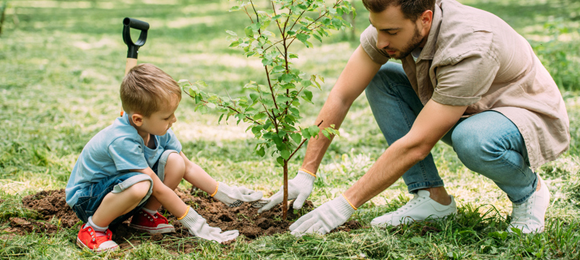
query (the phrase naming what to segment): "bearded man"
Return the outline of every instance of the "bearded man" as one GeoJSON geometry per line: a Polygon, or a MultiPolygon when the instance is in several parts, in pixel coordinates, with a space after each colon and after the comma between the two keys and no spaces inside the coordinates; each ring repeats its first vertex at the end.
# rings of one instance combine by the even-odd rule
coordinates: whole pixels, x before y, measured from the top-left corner
{"type": "MultiPolygon", "coordinates": [[[[414,197],[404,207],[374,219],[372,225],[396,225],[429,218],[440,218],[457,213],[457,205],[445,188],[430,152],[439,140],[451,145],[461,161],[467,168],[490,179],[505,192],[513,205],[512,218],[508,232],[518,228],[524,233],[542,232],[550,195],[546,185],[534,170],[543,164],[556,158],[569,148],[569,121],[563,100],[556,84],[536,56],[528,42],[501,19],[490,13],[463,5],[453,0],[362,0],[369,12],[370,25],[361,35],[361,43],[349,60],[318,116],[316,122],[323,121],[322,129],[331,125],[340,126],[352,103],[364,90],[375,118],[389,145],[367,173],[342,195],[324,204],[296,221],[289,229],[296,235],[315,232],[324,234],[344,223],[358,207],[390,186],[401,177],[414,197]],[[387,62],[390,58],[400,59],[403,65],[387,62]]],[[[310,139],[302,167],[295,178],[290,181],[289,194],[291,199],[297,198],[293,208],[299,208],[311,192],[316,172],[331,140],[324,138],[310,139]]],[[[260,211],[267,210],[282,201],[281,190],[260,211]]]]}

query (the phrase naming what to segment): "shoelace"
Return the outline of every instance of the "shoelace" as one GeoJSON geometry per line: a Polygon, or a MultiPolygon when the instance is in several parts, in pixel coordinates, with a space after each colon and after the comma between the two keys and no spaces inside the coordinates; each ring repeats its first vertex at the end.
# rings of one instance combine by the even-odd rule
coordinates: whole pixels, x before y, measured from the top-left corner
{"type": "Polygon", "coordinates": [[[513,218],[512,222],[517,223],[525,223],[527,219],[530,219],[529,216],[532,215],[532,206],[531,204],[532,198],[530,198],[524,203],[519,205],[515,204],[513,206],[513,213],[512,218],[513,218]]]}
{"type": "Polygon", "coordinates": [[[418,194],[414,194],[414,198],[412,199],[406,204],[402,207],[395,211],[397,212],[404,211],[409,208],[415,205],[420,202],[425,198],[423,197],[419,197],[419,195],[418,194]]]}

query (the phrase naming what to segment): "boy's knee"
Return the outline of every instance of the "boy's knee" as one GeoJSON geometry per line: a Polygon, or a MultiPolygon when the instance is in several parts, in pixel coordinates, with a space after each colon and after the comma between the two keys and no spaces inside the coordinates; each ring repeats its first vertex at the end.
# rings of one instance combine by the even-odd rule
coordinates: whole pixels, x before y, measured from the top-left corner
{"type": "Polygon", "coordinates": [[[134,184],[130,187],[125,190],[124,192],[126,192],[130,194],[135,200],[140,200],[144,198],[149,192],[150,189],[152,185],[151,181],[147,180],[143,181],[141,181],[134,184]]]}
{"type": "Polygon", "coordinates": [[[185,172],[185,168],[186,168],[184,159],[183,158],[180,154],[176,153],[171,153],[168,157],[166,165],[166,169],[165,174],[178,175],[182,176],[180,177],[182,178],[185,172]],[[167,171],[170,167],[171,171],[167,171]]]}

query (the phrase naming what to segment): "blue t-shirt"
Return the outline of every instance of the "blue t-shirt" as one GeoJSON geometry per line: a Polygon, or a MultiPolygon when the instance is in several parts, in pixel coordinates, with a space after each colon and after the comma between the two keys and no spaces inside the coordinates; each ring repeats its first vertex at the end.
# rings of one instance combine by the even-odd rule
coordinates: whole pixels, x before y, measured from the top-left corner
{"type": "Polygon", "coordinates": [[[117,118],[113,124],[102,130],[87,143],[80,155],[71,173],[70,178],[66,187],[66,201],[69,206],[74,206],[85,188],[89,187],[93,183],[97,183],[101,180],[108,177],[122,174],[132,170],[146,169],[148,167],[153,167],[165,150],[174,150],[181,153],[182,146],[170,128],[164,136],[153,136],[156,148],[152,149],[146,146],[143,139],[138,133],[136,129],[129,123],[127,113],[121,117],[117,118]]]}

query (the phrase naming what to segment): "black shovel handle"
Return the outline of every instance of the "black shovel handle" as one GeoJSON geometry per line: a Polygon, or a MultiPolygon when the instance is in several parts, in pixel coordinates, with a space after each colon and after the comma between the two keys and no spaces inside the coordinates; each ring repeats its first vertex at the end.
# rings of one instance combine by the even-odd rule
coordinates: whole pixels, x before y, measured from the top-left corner
{"type": "Polygon", "coordinates": [[[149,28],[149,23],[136,19],[127,17],[123,21],[124,26],[123,29],[123,39],[128,48],[127,58],[132,58],[137,59],[138,53],[138,49],[145,44],[147,36],[147,32],[149,28]],[[141,31],[138,39],[136,43],[132,42],[130,31],[131,28],[137,29],[141,31]]]}

